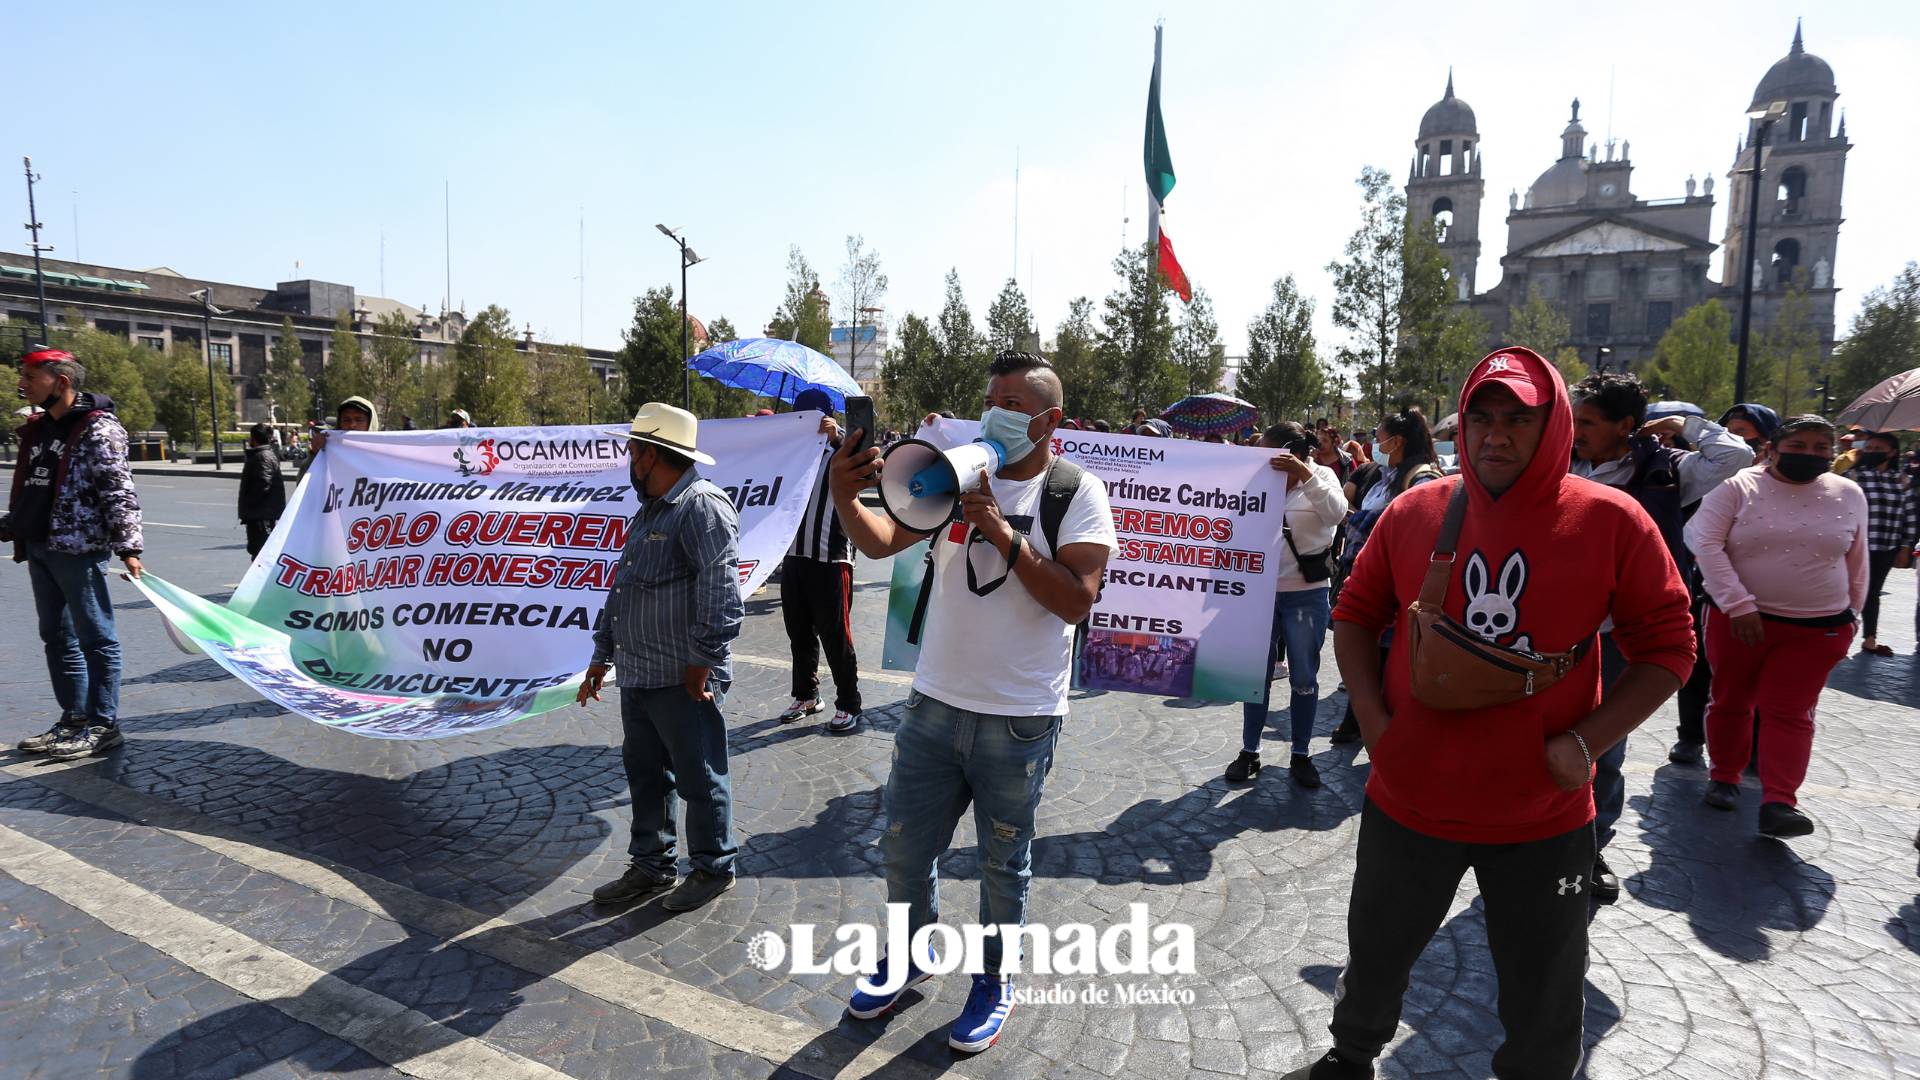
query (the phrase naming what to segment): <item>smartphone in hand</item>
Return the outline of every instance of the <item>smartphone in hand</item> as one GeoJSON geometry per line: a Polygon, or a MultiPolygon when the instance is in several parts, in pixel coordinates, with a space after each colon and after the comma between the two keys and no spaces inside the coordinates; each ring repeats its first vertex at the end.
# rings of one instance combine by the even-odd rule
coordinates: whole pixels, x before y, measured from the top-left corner
{"type": "Polygon", "coordinates": [[[848,396],[845,400],[845,412],[847,424],[847,438],[852,438],[855,431],[859,433],[858,441],[847,451],[849,454],[858,452],[873,443],[874,411],[872,398],[865,396],[848,396]]]}

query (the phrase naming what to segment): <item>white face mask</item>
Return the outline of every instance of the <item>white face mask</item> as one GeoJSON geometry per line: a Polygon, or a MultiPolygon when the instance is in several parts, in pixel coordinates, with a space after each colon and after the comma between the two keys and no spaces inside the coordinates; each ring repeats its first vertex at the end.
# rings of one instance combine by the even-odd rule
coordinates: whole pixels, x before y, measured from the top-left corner
{"type": "Polygon", "coordinates": [[[981,438],[999,445],[1004,452],[1003,465],[1023,460],[1038,443],[1028,435],[1033,416],[991,405],[981,415],[981,438]]]}

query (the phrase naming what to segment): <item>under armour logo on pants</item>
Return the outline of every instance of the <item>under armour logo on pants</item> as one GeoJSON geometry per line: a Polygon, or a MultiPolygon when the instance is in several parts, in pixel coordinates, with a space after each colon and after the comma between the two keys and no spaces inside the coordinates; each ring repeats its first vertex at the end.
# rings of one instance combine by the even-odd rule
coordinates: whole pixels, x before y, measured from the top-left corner
{"type": "Polygon", "coordinates": [[[1558,878],[1558,895],[1565,895],[1571,892],[1576,894],[1581,892],[1583,875],[1576,875],[1570,878],[1558,878]]]}

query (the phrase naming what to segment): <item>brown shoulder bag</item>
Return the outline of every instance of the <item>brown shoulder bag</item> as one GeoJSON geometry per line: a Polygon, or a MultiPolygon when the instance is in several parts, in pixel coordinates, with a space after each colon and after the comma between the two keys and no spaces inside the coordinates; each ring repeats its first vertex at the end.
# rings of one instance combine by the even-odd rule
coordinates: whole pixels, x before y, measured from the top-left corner
{"type": "Polygon", "coordinates": [[[1567,653],[1545,654],[1498,645],[1479,636],[1446,614],[1445,603],[1468,499],[1464,477],[1455,484],[1418,598],[1409,608],[1407,653],[1411,667],[1411,689],[1415,698],[1432,709],[1461,710],[1490,708],[1518,701],[1550,688],[1580,663],[1591,649],[1592,636],[1567,653]]]}

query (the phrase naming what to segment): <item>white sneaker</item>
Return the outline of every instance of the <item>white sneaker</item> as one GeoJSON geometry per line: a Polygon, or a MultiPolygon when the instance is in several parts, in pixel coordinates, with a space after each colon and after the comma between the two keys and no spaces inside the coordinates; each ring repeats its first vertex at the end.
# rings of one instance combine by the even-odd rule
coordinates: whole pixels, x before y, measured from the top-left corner
{"type": "Polygon", "coordinates": [[[827,730],[832,733],[839,734],[851,733],[856,727],[859,717],[859,713],[851,713],[839,709],[827,725],[827,730]]]}
{"type": "Polygon", "coordinates": [[[804,717],[822,711],[823,705],[819,698],[807,699],[800,699],[796,698],[784,712],[778,718],[782,724],[792,723],[804,717]]]}
{"type": "Polygon", "coordinates": [[[1282,681],[1288,679],[1289,674],[1288,663],[1284,660],[1279,660],[1274,663],[1271,669],[1271,681],[1282,681]]]}

